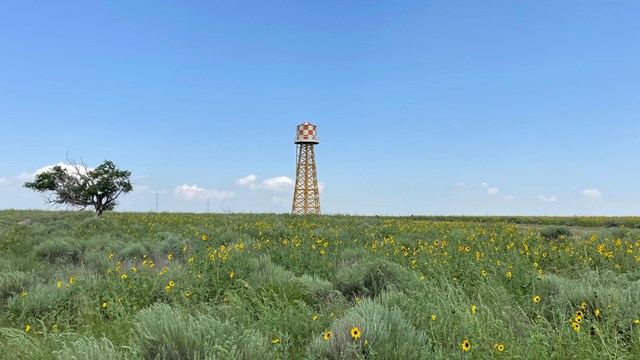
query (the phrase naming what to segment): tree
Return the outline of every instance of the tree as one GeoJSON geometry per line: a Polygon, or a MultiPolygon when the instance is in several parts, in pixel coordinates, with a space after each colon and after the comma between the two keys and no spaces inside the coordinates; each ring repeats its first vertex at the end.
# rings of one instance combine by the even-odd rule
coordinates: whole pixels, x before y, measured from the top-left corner
{"type": "Polygon", "coordinates": [[[113,210],[117,204],[116,200],[121,194],[130,192],[133,188],[129,179],[132,172],[118,169],[113,162],[106,160],[95,169],[88,168],[84,163],[77,163],[70,159],[70,167],[64,167],[57,165],[49,170],[37,174],[34,181],[25,183],[24,187],[28,188],[41,193],[45,193],[45,201],[52,205],[66,205],[82,209],[93,206],[98,217],[105,211],[113,210]]]}

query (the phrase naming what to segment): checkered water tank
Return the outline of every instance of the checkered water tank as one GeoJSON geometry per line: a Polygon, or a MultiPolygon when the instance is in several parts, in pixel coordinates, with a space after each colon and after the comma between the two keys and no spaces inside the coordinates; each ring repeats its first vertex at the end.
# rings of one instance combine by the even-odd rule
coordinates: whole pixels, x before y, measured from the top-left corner
{"type": "Polygon", "coordinates": [[[297,126],[297,133],[294,142],[298,144],[299,143],[311,143],[318,144],[319,140],[317,136],[317,126],[312,124],[309,122],[304,123],[297,126]]]}

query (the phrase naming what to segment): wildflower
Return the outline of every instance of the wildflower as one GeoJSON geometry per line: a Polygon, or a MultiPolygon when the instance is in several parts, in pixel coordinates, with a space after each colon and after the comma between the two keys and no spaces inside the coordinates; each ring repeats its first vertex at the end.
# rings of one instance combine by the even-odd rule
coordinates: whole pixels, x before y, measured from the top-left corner
{"type": "Polygon", "coordinates": [[[191,292],[187,291],[186,293],[185,291],[185,296],[188,297],[190,297],[192,295],[191,292]]]}
{"type": "Polygon", "coordinates": [[[168,292],[170,292],[171,288],[171,286],[167,285],[166,287],[165,285],[165,290],[168,292]]]}
{"type": "Polygon", "coordinates": [[[534,296],[532,300],[533,300],[534,303],[537,303],[541,301],[541,300],[540,296],[534,296]]]}
{"type": "Polygon", "coordinates": [[[110,261],[113,257],[113,253],[109,253],[107,256],[110,261]]]}
{"type": "Polygon", "coordinates": [[[323,251],[322,249],[320,252],[320,255],[324,255],[325,253],[324,249],[323,251]]]}
{"type": "Polygon", "coordinates": [[[361,336],[361,333],[358,327],[353,327],[350,332],[351,336],[354,340],[358,340],[361,336]]]}
{"type": "Polygon", "coordinates": [[[579,311],[576,311],[576,317],[583,317],[584,315],[584,314],[581,310],[577,310],[579,311]]]}
{"type": "Polygon", "coordinates": [[[356,303],[360,303],[361,299],[360,297],[356,297],[355,300],[356,303]]]}
{"type": "Polygon", "coordinates": [[[136,267],[132,267],[131,270],[133,272],[137,272],[137,268],[136,267]]]}
{"type": "Polygon", "coordinates": [[[58,328],[58,324],[53,324],[52,326],[52,330],[57,330],[58,328]]]}
{"type": "Polygon", "coordinates": [[[124,272],[121,276],[121,277],[124,281],[127,277],[127,274],[125,273],[124,272]]]}
{"type": "Polygon", "coordinates": [[[507,279],[508,278],[512,278],[512,272],[508,271],[506,274],[507,279]]]}
{"type": "Polygon", "coordinates": [[[274,344],[276,344],[280,343],[280,339],[278,338],[273,338],[271,342],[274,344]]]}
{"type": "Polygon", "coordinates": [[[184,246],[182,251],[185,252],[187,251],[187,246],[186,245],[184,246]]]}
{"type": "Polygon", "coordinates": [[[640,324],[640,319],[635,319],[634,322],[636,324],[640,324]]]}
{"type": "Polygon", "coordinates": [[[323,334],[324,341],[325,340],[329,340],[331,338],[332,334],[332,332],[330,331],[328,331],[323,334]]]}
{"type": "Polygon", "coordinates": [[[69,278],[69,283],[72,284],[75,282],[75,279],[72,277],[69,278]]]}
{"type": "Polygon", "coordinates": [[[231,279],[233,279],[235,275],[235,274],[233,271],[229,273],[231,274],[229,275],[231,279]]]}
{"type": "Polygon", "coordinates": [[[28,293],[26,291],[22,291],[21,294],[22,297],[26,297],[28,293]]]}
{"type": "Polygon", "coordinates": [[[57,287],[60,288],[62,287],[62,281],[58,281],[57,283],[57,287]]]}
{"type": "Polygon", "coordinates": [[[463,351],[469,351],[471,349],[471,345],[469,341],[465,339],[461,344],[461,347],[463,351]]]}
{"type": "Polygon", "coordinates": [[[107,307],[107,303],[105,302],[103,302],[101,306],[102,306],[103,309],[107,307]]]}
{"type": "Polygon", "coordinates": [[[587,305],[584,301],[581,305],[581,309],[584,310],[586,310],[587,309],[587,305]]]}
{"type": "Polygon", "coordinates": [[[202,237],[202,241],[206,241],[207,240],[207,236],[206,235],[202,235],[201,239],[202,237]]]}
{"type": "Polygon", "coordinates": [[[175,285],[174,281],[169,281],[168,285],[171,287],[175,286],[175,285]]]}
{"type": "Polygon", "coordinates": [[[599,317],[601,312],[600,309],[595,309],[594,314],[596,317],[599,317]]]}
{"type": "Polygon", "coordinates": [[[474,315],[477,311],[477,307],[476,305],[472,305],[471,310],[471,311],[474,315]]]}
{"type": "Polygon", "coordinates": [[[190,257],[188,260],[188,263],[193,263],[194,259],[194,257],[190,257]]]}
{"type": "Polygon", "coordinates": [[[505,346],[503,344],[499,344],[497,347],[497,350],[501,352],[503,352],[505,350],[505,346]]]}
{"type": "Polygon", "coordinates": [[[29,332],[31,330],[31,326],[28,324],[26,324],[25,328],[25,332],[29,332]]]}
{"type": "Polygon", "coordinates": [[[168,260],[171,260],[173,258],[173,254],[171,253],[170,252],[167,256],[168,260]]]}
{"type": "Polygon", "coordinates": [[[574,329],[577,333],[580,329],[580,324],[576,322],[573,322],[572,325],[573,331],[574,329]]]}
{"type": "Polygon", "coordinates": [[[482,270],[482,276],[485,277],[487,276],[488,272],[486,270],[482,270]]]}
{"type": "Polygon", "coordinates": [[[313,321],[316,321],[318,318],[317,314],[316,316],[315,314],[312,318],[313,321]]]}
{"type": "Polygon", "coordinates": [[[537,262],[534,262],[533,266],[536,268],[538,268],[538,266],[539,266],[537,262]]]}

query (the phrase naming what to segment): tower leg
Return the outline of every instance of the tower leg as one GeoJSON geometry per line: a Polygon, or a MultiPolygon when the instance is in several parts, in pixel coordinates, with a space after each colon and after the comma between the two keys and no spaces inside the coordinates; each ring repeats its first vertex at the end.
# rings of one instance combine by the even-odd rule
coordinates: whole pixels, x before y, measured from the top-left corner
{"type": "Polygon", "coordinates": [[[292,210],[292,214],[320,214],[320,203],[314,149],[314,144],[310,143],[302,143],[297,145],[297,156],[296,179],[294,191],[292,210]]]}

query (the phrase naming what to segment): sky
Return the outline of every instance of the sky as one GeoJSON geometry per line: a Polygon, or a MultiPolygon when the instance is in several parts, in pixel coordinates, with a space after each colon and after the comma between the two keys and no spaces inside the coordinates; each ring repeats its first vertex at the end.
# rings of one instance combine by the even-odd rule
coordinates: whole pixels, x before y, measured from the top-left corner
{"type": "Polygon", "coordinates": [[[134,191],[121,197],[119,211],[156,211],[177,212],[290,212],[295,174],[295,126],[308,120],[317,125],[320,142],[315,149],[323,214],[408,215],[640,215],[640,20],[640,1],[290,1],[0,1],[0,209],[48,209],[41,195],[21,186],[40,170],[71,158],[95,168],[106,159],[131,172],[134,191]]]}

